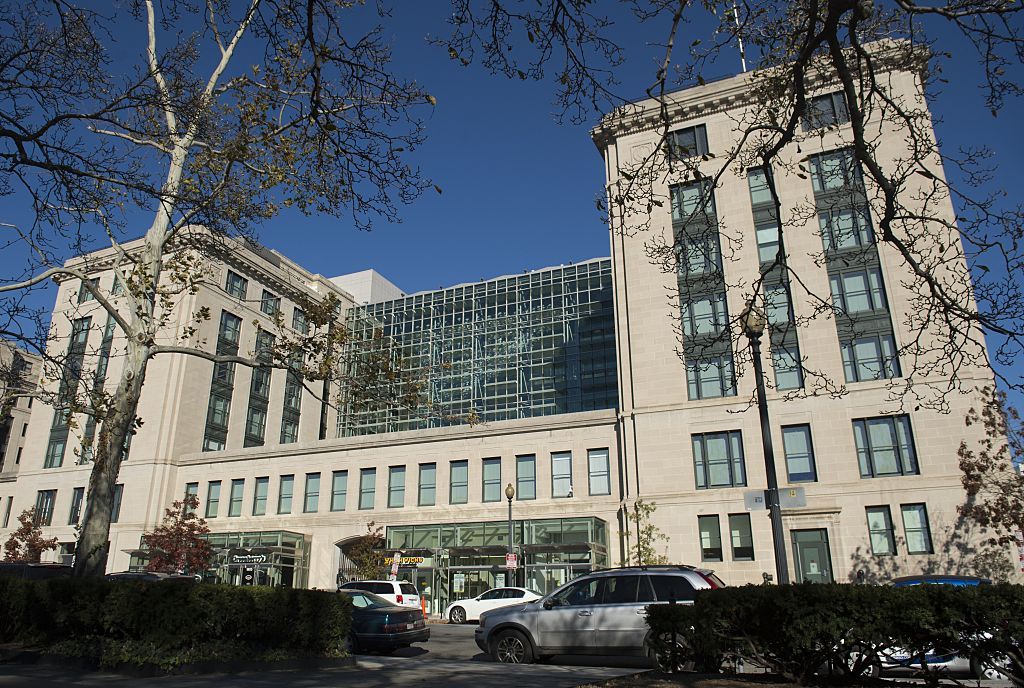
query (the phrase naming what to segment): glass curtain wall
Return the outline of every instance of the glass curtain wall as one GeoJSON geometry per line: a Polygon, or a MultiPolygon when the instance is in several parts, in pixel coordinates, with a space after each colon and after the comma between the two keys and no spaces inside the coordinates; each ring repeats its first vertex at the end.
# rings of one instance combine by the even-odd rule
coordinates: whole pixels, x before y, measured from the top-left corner
{"type": "MultiPolygon", "coordinates": [[[[426,393],[434,411],[429,417],[407,409],[381,405],[349,403],[347,412],[339,415],[338,436],[352,436],[457,424],[473,412],[485,422],[616,407],[617,396],[611,266],[610,259],[597,259],[574,265],[558,267],[420,294],[352,309],[348,314],[355,347],[360,347],[368,357],[390,356],[427,383],[426,393]]],[[[370,394],[374,398],[387,398],[386,394],[370,394]]]]}

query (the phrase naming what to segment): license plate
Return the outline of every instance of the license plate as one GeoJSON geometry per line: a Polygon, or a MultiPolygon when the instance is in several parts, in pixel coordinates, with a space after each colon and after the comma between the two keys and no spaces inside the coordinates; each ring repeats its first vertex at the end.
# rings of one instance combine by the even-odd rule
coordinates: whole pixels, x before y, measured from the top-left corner
{"type": "Polygon", "coordinates": [[[415,625],[414,623],[407,623],[406,626],[407,630],[411,630],[414,629],[415,625]]]}

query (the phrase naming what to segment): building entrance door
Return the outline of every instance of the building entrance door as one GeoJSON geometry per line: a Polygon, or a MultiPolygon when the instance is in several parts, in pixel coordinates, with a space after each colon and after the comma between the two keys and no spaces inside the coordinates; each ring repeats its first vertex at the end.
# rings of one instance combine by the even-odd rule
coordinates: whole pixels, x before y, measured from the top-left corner
{"type": "Polygon", "coordinates": [[[797,582],[828,583],[834,582],[827,531],[826,529],[810,529],[806,530],[792,530],[791,534],[797,582]]]}

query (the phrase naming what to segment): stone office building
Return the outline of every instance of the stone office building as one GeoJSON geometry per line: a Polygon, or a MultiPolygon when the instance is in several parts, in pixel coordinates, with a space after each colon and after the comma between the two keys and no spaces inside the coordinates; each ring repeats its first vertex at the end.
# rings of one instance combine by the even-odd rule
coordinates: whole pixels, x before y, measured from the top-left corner
{"type": "MultiPolygon", "coordinates": [[[[352,567],[346,551],[372,522],[385,528],[386,556],[399,556],[401,576],[415,582],[436,612],[449,600],[512,581],[503,567],[508,545],[506,485],[513,485],[513,546],[522,563],[513,581],[546,591],[591,568],[617,565],[636,543],[626,514],[638,498],[658,504],[652,520],[668,537],[660,546],[669,560],[712,567],[731,585],[759,581],[775,568],[768,512],[746,510],[744,494],[766,483],[757,411],[751,408],[752,376],[740,374],[736,346],[693,346],[743,308],[744,295],[728,286],[760,273],[773,233],[764,231],[764,185],[757,169],[724,176],[718,188],[683,183],[657,190],[674,201],[651,212],[651,228],[684,245],[675,228],[696,199],[710,197],[713,217],[752,238],[724,261],[717,242],[675,274],[651,265],[643,233],[612,233],[608,257],[407,296],[373,271],[329,279],[310,273],[276,252],[240,244],[211,267],[211,277],[181,309],[183,315],[205,305],[213,315],[200,337],[223,350],[253,351],[262,321],[280,313],[298,329],[304,325],[296,297],[336,295],[351,331],[366,338],[380,330],[425,377],[429,399],[452,413],[430,416],[389,408],[341,409],[324,406],[287,371],[259,372],[235,365],[229,376],[208,361],[186,356],[160,356],[150,366],[140,411],[144,421],[120,474],[108,562],[111,571],[141,565],[140,536],[158,522],[166,505],[187,491],[198,495],[218,555],[207,576],[219,581],[329,588],[352,567]],[[478,423],[455,422],[473,412],[478,423]]],[[[793,580],[850,581],[865,564],[883,557],[894,570],[910,573],[932,562],[963,496],[956,459],[959,442],[976,436],[961,421],[977,397],[952,396],[948,414],[910,406],[892,412],[888,394],[905,373],[898,355],[910,300],[893,256],[872,241],[870,203],[839,209],[845,227],[823,264],[811,264],[822,240],[816,231],[790,232],[792,260],[851,311],[867,311],[871,327],[854,331],[827,317],[785,328],[809,308],[779,283],[769,301],[771,330],[765,358],[779,485],[804,488],[807,503],[784,510],[782,526],[793,580]],[[802,361],[846,386],[841,397],[802,396],[802,361]],[[841,268],[845,241],[855,242],[862,260],[854,271],[841,268]]],[[[36,405],[19,468],[0,479],[0,502],[15,513],[35,504],[49,535],[72,547],[89,469],[77,429],[67,434],[51,409],[36,405]]],[[[724,148],[747,89],[746,75],[676,93],[674,132],[712,151],[724,148]]],[[[117,366],[118,335],[107,333],[106,316],[70,280],[60,286],[54,320],[93,364],[106,353],[111,371],[117,366]]],[[[845,128],[838,124],[803,144],[811,165],[811,178],[785,177],[779,193],[825,206],[837,189],[831,170],[853,170],[845,128]]],[[[650,150],[660,135],[653,120],[649,129],[605,123],[593,132],[613,185],[623,157],[650,150]]],[[[980,364],[959,374],[979,386],[991,383],[993,373],[980,364]]],[[[890,88],[913,92],[916,75],[896,71],[890,88]]],[[[90,258],[98,280],[112,280],[100,252],[90,258]]],[[[887,145],[903,145],[895,132],[887,145]]]]}

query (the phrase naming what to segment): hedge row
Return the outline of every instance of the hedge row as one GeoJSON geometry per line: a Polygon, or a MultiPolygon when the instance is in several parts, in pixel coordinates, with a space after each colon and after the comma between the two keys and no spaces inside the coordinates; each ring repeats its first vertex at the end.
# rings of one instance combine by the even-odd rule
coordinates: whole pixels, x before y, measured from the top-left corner
{"type": "Polygon", "coordinates": [[[859,585],[750,586],[698,592],[694,605],[651,605],[647,617],[653,635],[667,645],[674,632],[683,660],[703,670],[716,671],[724,661],[739,659],[784,676],[803,685],[822,681],[836,673],[857,675],[875,657],[889,648],[902,648],[915,655],[940,647],[986,663],[999,662],[1013,681],[1024,686],[1024,586],[998,585],[967,588],[937,585],[900,588],[859,585]],[[850,658],[867,658],[852,664],[850,658]]]}
{"type": "Polygon", "coordinates": [[[280,588],[61,578],[41,581],[0,578],[0,642],[18,642],[63,654],[77,655],[98,661],[102,667],[120,664],[156,665],[166,669],[197,661],[310,656],[330,657],[342,654],[350,626],[351,605],[347,598],[330,593],[280,588]]]}

